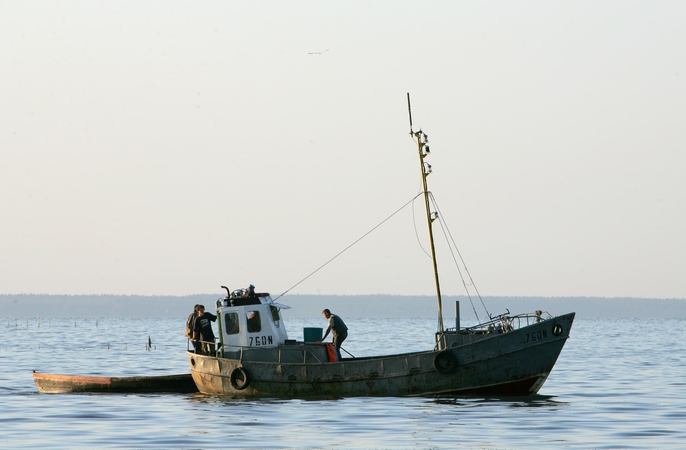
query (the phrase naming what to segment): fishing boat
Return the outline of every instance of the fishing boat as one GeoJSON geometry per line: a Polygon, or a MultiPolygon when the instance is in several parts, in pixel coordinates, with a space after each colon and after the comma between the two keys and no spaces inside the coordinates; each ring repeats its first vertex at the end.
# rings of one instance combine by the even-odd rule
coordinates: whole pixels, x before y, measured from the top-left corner
{"type": "Polygon", "coordinates": [[[39,393],[193,393],[198,391],[190,374],[167,375],[157,376],[142,376],[120,377],[56,374],[44,373],[33,371],[34,380],[39,393]]]}
{"type": "Polygon", "coordinates": [[[193,379],[200,393],[245,397],[313,398],[367,396],[444,396],[467,395],[498,396],[523,396],[536,394],[550,374],[567,339],[575,316],[574,311],[557,317],[541,311],[518,314],[489,315],[489,320],[474,326],[460,327],[458,306],[455,328],[445,328],[432,224],[437,218],[437,212],[432,210],[427,182],[431,167],[425,160],[430,155],[427,135],[421,131],[413,131],[408,93],[408,110],[410,117],[410,133],[417,145],[421,174],[422,190],[429,236],[438,309],[438,328],[435,332],[435,346],[425,351],[367,357],[338,357],[331,344],[321,344],[321,329],[305,329],[303,342],[287,338],[282,311],[289,308],[275,301],[269,293],[257,293],[251,288],[231,291],[225,285],[226,296],[217,300],[218,345],[215,354],[200,354],[188,349],[187,354],[193,379]]]}

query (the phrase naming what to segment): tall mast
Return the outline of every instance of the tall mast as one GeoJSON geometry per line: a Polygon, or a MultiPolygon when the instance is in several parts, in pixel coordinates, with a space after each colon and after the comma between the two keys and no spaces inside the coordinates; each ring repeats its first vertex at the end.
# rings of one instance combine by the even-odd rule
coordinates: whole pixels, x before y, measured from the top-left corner
{"type": "Polygon", "coordinates": [[[442,302],[439,278],[436,257],[432,226],[433,222],[438,216],[437,212],[432,213],[430,208],[429,193],[427,185],[427,177],[431,172],[431,165],[423,160],[430,154],[427,134],[421,131],[414,132],[412,128],[412,122],[410,100],[410,96],[407,92],[408,110],[410,125],[410,134],[417,143],[419,157],[421,178],[422,178],[422,185],[428,229],[435,283],[438,308],[439,332],[444,332],[444,328],[442,310],[442,302]]]}

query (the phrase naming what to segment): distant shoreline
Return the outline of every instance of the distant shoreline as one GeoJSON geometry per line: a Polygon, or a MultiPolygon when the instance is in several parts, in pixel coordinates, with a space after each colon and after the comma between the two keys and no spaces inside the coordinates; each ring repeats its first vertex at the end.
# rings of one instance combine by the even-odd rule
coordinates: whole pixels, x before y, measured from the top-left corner
{"type": "MultiPolygon", "coordinates": [[[[0,317],[123,317],[140,318],[163,317],[186,317],[197,303],[204,304],[210,311],[214,311],[216,299],[222,298],[221,294],[201,294],[181,296],[19,294],[0,294],[0,317]]],[[[666,299],[619,297],[548,297],[495,296],[482,298],[492,316],[504,313],[509,309],[512,314],[542,310],[555,315],[575,311],[578,318],[682,318],[686,317],[686,299],[666,299]]],[[[276,301],[292,307],[283,313],[292,318],[319,318],[322,309],[328,308],[344,317],[397,318],[420,317],[436,317],[436,298],[432,296],[363,295],[308,295],[294,294],[282,297],[276,301]]],[[[461,318],[475,317],[470,300],[464,296],[443,296],[443,315],[446,320],[455,317],[455,300],[460,302],[461,318]]],[[[479,299],[472,299],[480,318],[487,317],[479,299]]]]}

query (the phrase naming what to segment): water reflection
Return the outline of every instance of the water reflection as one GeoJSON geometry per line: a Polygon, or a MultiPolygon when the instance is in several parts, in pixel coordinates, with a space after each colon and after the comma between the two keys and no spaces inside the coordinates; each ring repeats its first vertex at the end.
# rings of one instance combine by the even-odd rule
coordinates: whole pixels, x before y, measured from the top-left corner
{"type": "Polygon", "coordinates": [[[515,397],[511,396],[489,397],[442,397],[434,399],[434,403],[442,405],[463,406],[492,406],[495,404],[510,404],[506,406],[517,408],[528,408],[553,407],[567,404],[568,402],[557,400],[557,397],[553,396],[536,394],[529,396],[519,396],[515,397]]]}

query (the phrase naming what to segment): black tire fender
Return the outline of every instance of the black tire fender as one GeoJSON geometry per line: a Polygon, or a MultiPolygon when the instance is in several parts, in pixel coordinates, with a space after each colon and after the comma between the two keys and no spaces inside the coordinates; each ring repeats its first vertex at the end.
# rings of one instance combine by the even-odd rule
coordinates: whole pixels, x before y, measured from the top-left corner
{"type": "Polygon", "coordinates": [[[434,356],[433,363],[434,368],[440,373],[445,374],[449,374],[455,371],[458,365],[457,359],[453,351],[449,350],[445,350],[438,353],[434,356]]]}
{"type": "Polygon", "coordinates": [[[246,388],[249,384],[250,380],[248,373],[241,367],[237,367],[231,372],[230,379],[230,383],[233,388],[237,390],[242,390],[246,388]]]}

